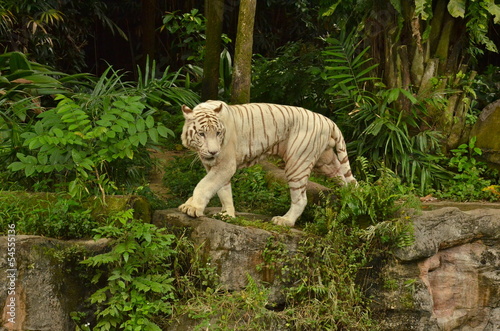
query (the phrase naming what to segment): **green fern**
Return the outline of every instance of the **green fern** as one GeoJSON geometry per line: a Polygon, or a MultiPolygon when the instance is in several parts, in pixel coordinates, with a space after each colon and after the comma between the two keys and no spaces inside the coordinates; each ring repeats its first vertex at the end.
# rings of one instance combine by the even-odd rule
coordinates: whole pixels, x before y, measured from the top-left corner
{"type": "Polygon", "coordinates": [[[328,38],[327,41],[330,45],[322,52],[326,63],[329,64],[325,68],[324,78],[333,84],[326,92],[345,105],[338,110],[348,107],[355,108],[362,107],[366,102],[369,106],[375,104],[375,99],[371,92],[366,89],[366,84],[371,81],[376,82],[378,78],[367,75],[379,65],[375,64],[367,66],[371,59],[366,57],[369,47],[360,50],[360,44],[357,40],[357,35],[354,30],[349,35],[341,34],[340,39],[328,38]]]}
{"type": "MultiPolygon", "coordinates": [[[[437,132],[428,130],[420,132],[420,127],[425,122],[421,114],[425,114],[425,108],[421,106],[420,101],[408,90],[397,88],[387,89],[378,78],[369,75],[378,64],[371,64],[368,55],[369,48],[362,48],[357,40],[355,32],[348,35],[341,35],[339,39],[328,39],[331,44],[323,54],[327,63],[336,65],[326,67],[324,77],[332,87],[327,91],[339,105],[337,112],[340,118],[340,124],[346,137],[356,137],[348,149],[360,156],[364,156],[370,159],[372,172],[381,167],[387,167],[406,182],[417,186],[422,193],[438,179],[450,177],[445,170],[437,164],[439,158],[431,153],[440,150],[440,137],[437,132]],[[400,107],[402,99],[411,105],[410,111],[405,111],[400,107]]],[[[354,163],[354,173],[360,172],[354,163]]]]}

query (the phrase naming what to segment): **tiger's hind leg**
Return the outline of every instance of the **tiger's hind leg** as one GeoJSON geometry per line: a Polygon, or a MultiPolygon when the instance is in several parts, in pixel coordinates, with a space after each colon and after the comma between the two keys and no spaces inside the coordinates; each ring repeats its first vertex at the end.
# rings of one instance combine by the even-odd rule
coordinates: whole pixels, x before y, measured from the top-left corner
{"type": "Polygon", "coordinates": [[[290,163],[290,159],[285,167],[285,173],[287,177],[288,183],[290,189],[291,203],[290,209],[288,211],[285,215],[273,217],[272,222],[277,225],[288,226],[292,227],[303,212],[307,204],[306,187],[313,164],[310,162],[299,163],[301,162],[291,162],[290,163]],[[295,166],[287,166],[291,163],[295,166]]]}
{"type": "Polygon", "coordinates": [[[356,181],[351,172],[350,165],[347,156],[344,160],[340,161],[335,153],[332,148],[327,148],[320,156],[318,160],[315,165],[314,170],[330,178],[338,178],[341,182],[341,184],[353,182],[357,182],[356,181]]]}
{"type": "Polygon", "coordinates": [[[345,178],[341,171],[341,165],[332,148],[328,148],[327,150],[322,153],[315,165],[314,170],[330,178],[338,177],[345,183],[345,178]]]}

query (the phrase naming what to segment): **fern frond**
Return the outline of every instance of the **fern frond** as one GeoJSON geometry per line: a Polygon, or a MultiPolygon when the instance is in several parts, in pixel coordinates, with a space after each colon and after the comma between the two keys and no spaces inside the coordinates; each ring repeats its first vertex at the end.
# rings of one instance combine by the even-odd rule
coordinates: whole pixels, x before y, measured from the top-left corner
{"type": "Polygon", "coordinates": [[[369,82],[378,80],[379,79],[368,74],[379,65],[378,64],[368,65],[372,59],[367,57],[368,47],[361,49],[360,43],[356,41],[358,37],[355,31],[347,35],[343,33],[339,39],[331,38],[327,39],[329,45],[323,52],[325,59],[329,66],[325,67],[325,78],[331,82],[331,88],[326,91],[345,105],[339,109],[352,108],[356,107],[362,104],[373,104],[374,100],[372,94],[365,89],[365,84],[369,82]]]}

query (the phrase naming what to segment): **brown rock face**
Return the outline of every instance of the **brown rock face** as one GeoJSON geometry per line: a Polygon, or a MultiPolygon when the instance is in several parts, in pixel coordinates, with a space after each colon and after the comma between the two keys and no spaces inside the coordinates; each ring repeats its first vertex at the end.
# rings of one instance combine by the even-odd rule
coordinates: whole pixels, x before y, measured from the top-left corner
{"type": "Polygon", "coordinates": [[[491,253],[486,245],[480,242],[475,242],[455,247],[442,251],[418,264],[421,272],[420,277],[426,286],[433,300],[433,314],[438,325],[444,330],[453,330],[463,325],[480,330],[484,330],[491,319],[497,319],[493,314],[495,304],[494,300],[498,300],[498,289],[491,286],[490,272],[494,271],[494,266],[487,266],[485,257],[491,253]]]}
{"type": "Polygon", "coordinates": [[[487,209],[463,212],[455,208],[445,208],[430,212],[425,212],[415,220],[415,244],[397,253],[399,259],[383,267],[383,280],[393,286],[385,286],[377,293],[382,304],[373,308],[381,313],[381,323],[385,330],[478,330],[500,330],[500,210],[487,209]]]}
{"type": "Polygon", "coordinates": [[[471,137],[477,136],[476,146],[483,150],[483,157],[488,161],[500,168],[500,129],[499,131],[500,123],[500,100],[497,100],[484,108],[481,113],[478,120],[474,126],[469,136],[471,137]]]}
{"type": "Polygon", "coordinates": [[[81,253],[85,251],[99,251],[104,250],[106,239],[99,242],[89,241],[65,241],[35,236],[28,236],[20,235],[16,237],[14,254],[9,255],[7,250],[8,244],[8,237],[0,237],[0,274],[2,278],[0,284],[5,285],[0,287],[0,330],[4,331],[9,330],[41,330],[45,331],[64,330],[75,330],[75,325],[70,316],[72,311],[86,311],[84,299],[92,293],[92,289],[88,286],[90,282],[85,283],[77,272],[81,253]],[[16,260],[9,260],[12,256],[16,260]]]}
{"type": "Polygon", "coordinates": [[[253,279],[271,284],[271,302],[279,302],[283,300],[281,296],[280,283],[274,278],[273,273],[265,270],[257,271],[257,265],[264,263],[262,255],[270,237],[279,235],[279,240],[285,244],[290,252],[295,252],[297,244],[300,238],[300,231],[292,229],[290,233],[282,234],[275,234],[262,229],[235,225],[207,217],[192,218],[176,210],[163,210],[154,212],[153,223],[159,227],[188,227],[192,229],[191,238],[196,245],[202,245],[205,257],[209,259],[216,265],[221,284],[227,290],[231,291],[244,289],[248,282],[247,275],[250,275],[253,279]]]}

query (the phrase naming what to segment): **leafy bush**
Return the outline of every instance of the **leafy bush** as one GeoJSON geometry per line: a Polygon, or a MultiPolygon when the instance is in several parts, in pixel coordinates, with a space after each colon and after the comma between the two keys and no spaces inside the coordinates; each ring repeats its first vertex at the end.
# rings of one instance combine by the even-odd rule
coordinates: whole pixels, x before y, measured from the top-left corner
{"type": "Polygon", "coordinates": [[[11,163],[9,167],[10,171],[22,171],[26,177],[35,177],[39,174],[49,175],[60,182],[69,182],[69,193],[75,197],[81,197],[90,194],[99,194],[104,201],[105,194],[116,190],[115,180],[119,178],[121,182],[142,183],[151,164],[146,148],[159,143],[161,138],[172,136],[173,132],[160,122],[156,114],[158,107],[170,106],[185,102],[191,105],[197,101],[195,94],[185,89],[177,87],[175,82],[179,79],[179,73],[169,74],[167,69],[160,78],[156,79],[154,62],[151,68],[140,74],[140,81],[136,84],[122,82],[122,75],[109,69],[94,83],[91,91],[84,90],[70,95],[57,95],[55,106],[39,113],[24,129],[20,137],[22,148],[11,148],[16,151],[17,161],[11,163]]]}
{"type": "Polygon", "coordinates": [[[436,197],[460,201],[487,200],[495,200],[499,198],[493,192],[485,189],[493,183],[487,177],[493,178],[493,176],[487,176],[488,170],[487,165],[483,162],[478,161],[477,158],[482,155],[481,149],[475,146],[476,137],[472,137],[468,144],[463,144],[452,150],[453,156],[449,159],[448,166],[455,173],[452,179],[442,184],[442,189],[436,192],[436,197]]]}
{"type": "Polygon", "coordinates": [[[0,228],[3,231],[8,228],[8,224],[16,224],[16,231],[20,234],[40,235],[54,238],[67,239],[74,239],[87,238],[91,237],[93,228],[98,227],[99,223],[97,219],[91,215],[91,211],[84,207],[78,202],[63,196],[45,196],[38,198],[36,194],[27,195],[21,192],[4,192],[0,197],[0,228]]]}
{"type": "MultiPolygon", "coordinates": [[[[200,258],[194,260],[197,267],[188,275],[180,277],[179,287],[186,296],[180,296],[174,308],[175,316],[187,314],[190,318],[196,320],[199,328],[209,327],[221,329],[262,329],[266,328],[312,330],[341,330],[345,329],[376,330],[376,326],[370,317],[369,300],[359,282],[366,268],[375,258],[386,257],[394,247],[405,247],[413,242],[413,230],[410,218],[405,212],[410,207],[419,208],[419,200],[401,185],[400,181],[389,169],[382,169],[378,179],[373,175],[365,173],[366,180],[360,181],[358,187],[348,186],[336,189],[333,195],[337,196],[313,207],[313,216],[304,227],[303,238],[292,253],[277,237],[291,230],[259,222],[249,221],[239,218],[224,221],[244,226],[258,226],[274,233],[276,237],[271,237],[263,253],[263,263],[257,267],[259,271],[271,273],[284,284],[285,305],[273,308],[268,301],[269,289],[249,277],[247,287],[243,290],[229,293],[217,286],[216,277],[209,261],[199,264],[200,258]]],[[[238,204],[248,205],[252,211],[261,208],[268,213],[278,201],[266,184],[262,170],[258,167],[252,167],[238,173],[234,178],[234,194],[248,199],[238,204]],[[264,196],[264,201],[252,198],[254,194],[264,196]]],[[[205,175],[200,165],[193,166],[193,157],[174,160],[175,173],[167,173],[165,179],[177,183],[182,173],[187,177],[205,175]]],[[[181,182],[176,190],[189,195],[200,177],[192,179],[191,188],[186,190],[181,182]]],[[[172,318],[166,315],[159,319],[165,327],[171,326],[172,318]]],[[[368,161],[360,157],[361,170],[368,171],[368,161]]],[[[283,192],[274,187],[272,192],[283,192]]],[[[288,196],[288,190],[283,188],[286,192],[280,194],[288,196]]]]}
{"type": "Polygon", "coordinates": [[[232,188],[233,188],[234,202],[239,211],[276,215],[281,215],[285,213],[290,206],[290,195],[288,187],[274,182],[269,183],[266,179],[266,174],[260,165],[256,165],[251,167],[239,170],[234,176],[232,188]]]}
{"type": "Polygon", "coordinates": [[[74,75],[67,75],[35,62],[29,61],[25,55],[19,52],[0,54],[0,160],[2,168],[15,160],[15,152],[23,150],[22,144],[21,133],[30,128],[32,118],[43,111],[45,107],[53,105],[51,94],[70,94],[68,87],[75,85],[86,85],[89,75],[84,74],[74,75]]]}
{"type": "MultiPolygon", "coordinates": [[[[109,219],[109,225],[98,228],[94,239],[109,238],[113,240],[111,251],[90,257],[81,263],[96,268],[96,274],[92,280],[93,284],[105,284],[90,296],[90,302],[98,307],[96,312],[97,324],[92,330],[161,330],[152,319],[155,315],[162,314],[170,315],[172,311],[172,302],[174,301],[173,272],[171,265],[173,257],[176,253],[173,246],[175,242],[175,235],[165,233],[165,229],[159,229],[151,224],[146,224],[133,219],[133,209],[118,213],[109,219]]],[[[82,326],[84,330],[90,328],[82,326]]]]}
{"type": "Polygon", "coordinates": [[[0,3],[0,42],[4,50],[21,50],[35,58],[37,62],[49,65],[66,71],[81,72],[85,66],[85,53],[86,47],[81,46],[88,44],[96,29],[96,24],[101,24],[103,28],[118,34],[126,40],[126,35],[110,18],[106,16],[107,8],[109,4],[101,0],[73,1],[66,1],[48,0],[41,2],[9,0],[5,0],[0,3]]]}
{"type": "Polygon", "coordinates": [[[181,14],[177,12],[167,12],[163,17],[163,24],[159,30],[166,30],[175,37],[171,44],[172,49],[176,49],[178,54],[187,54],[185,60],[193,60],[197,62],[201,62],[203,58],[204,41],[205,37],[206,20],[198,9],[192,9],[190,12],[181,14]]]}
{"type": "MultiPolygon", "coordinates": [[[[257,270],[272,275],[283,284],[284,306],[274,307],[267,301],[270,291],[250,278],[244,291],[226,293],[216,289],[197,293],[195,298],[179,302],[178,309],[196,319],[200,328],[210,325],[217,328],[246,329],[341,330],[376,330],[377,326],[370,316],[370,300],[366,297],[365,288],[359,285],[373,259],[389,256],[391,248],[407,246],[412,243],[413,235],[410,218],[402,212],[410,206],[418,207],[418,199],[407,194],[396,177],[384,168],[380,179],[375,182],[360,182],[358,187],[347,186],[336,191],[337,200],[328,200],[314,208],[314,220],[307,224],[296,248],[292,251],[281,241],[277,231],[269,227],[265,228],[274,233],[263,252],[263,263],[257,266],[257,270]]],[[[236,224],[251,226],[251,222],[245,222],[237,218],[236,224]]]]}
{"type": "Polygon", "coordinates": [[[110,182],[106,172],[106,165],[115,160],[127,158],[132,159],[140,146],[145,146],[151,142],[158,143],[159,136],[167,137],[171,133],[165,126],[156,124],[151,112],[144,112],[146,105],[141,102],[139,96],[120,96],[113,98],[106,98],[107,107],[99,108],[87,107],[61,95],[56,98],[59,102],[56,107],[42,113],[37,117],[41,118],[34,126],[34,132],[26,132],[21,135],[24,140],[24,146],[28,147],[33,155],[17,154],[19,161],[11,164],[8,168],[13,171],[23,170],[28,177],[36,173],[66,172],[70,174],[69,193],[75,197],[81,197],[85,193],[95,192],[92,188],[94,182],[103,196],[109,191],[110,182]]]}
{"type": "Polygon", "coordinates": [[[261,57],[257,57],[253,66],[252,81],[252,93],[251,97],[253,102],[266,102],[289,105],[300,106],[327,114],[333,106],[323,92],[327,87],[327,85],[320,75],[321,69],[324,65],[321,55],[321,50],[315,45],[311,43],[294,42],[286,45],[280,49],[281,52],[279,56],[273,59],[268,59],[261,57]]]}
{"type": "Polygon", "coordinates": [[[167,187],[172,195],[171,199],[169,199],[168,204],[171,207],[176,207],[183,203],[191,196],[194,189],[198,182],[205,176],[206,172],[200,161],[196,159],[194,155],[185,155],[183,156],[176,157],[167,164],[164,168],[163,184],[167,187]]]}
{"type": "MultiPolygon", "coordinates": [[[[311,232],[321,235],[326,234],[339,222],[348,226],[363,228],[367,236],[370,232],[370,240],[385,246],[396,247],[406,246],[412,242],[413,232],[408,211],[420,211],[421,201],[412,193],[410,189],[402,185],[400,179],[390,170],[386,168],[381,168],[379,177],[369,174],[365,175],[366,180],[360,180],[357,186],[350,185],[333,188],[333,197],[327,197],[324,203],[315,207],[314,222],[307,224],[306,229],[311,232]]],[[[361,171],[368,172],[368,160],[359,156],[358,161],[361,165],[361,171]]]]}
{"type": "Polygon", "coordinates": [[[420,130],[425,125],[425,105],[422,100],[417,100],[410,91],[399,88],[387,89],[378,79],[369,74],[378,65],[369,65],[370,59],[365,57],[369,48],[361,49],[354,33],[342,35],[340,39],[327,39],[330,44],[323,52],[325,62],[333,64],[325,67],[324,77],[332,87],[327,91],[340,106],[336,112],[339,117],[339,125],[344,131],[344,135],[349,142],[351,136],[356,138],[348,147],[350,152],[370,159],[373,166],[372,171],[382,167],[390,168],[407,183],[416,186],[421,194],[440,180],[449,178],[449,173],[436,162],[440,159],[440,133],[430,130],[420,130]],[[400,103],[411,104],[410,111],[403,111],[400,103]]]}
{"type": "Polygon", "coordinates": [[[375,330],[376,326],[371,319],[368,301],[356,281],[359,270],[366,266],[371,256],[370,245],[364,242],[362,238],[363,232],[359,227],[351,227],[339,222],[332,222],[332,229],[325,236],[319,237],[312,235],[307,235],[298,243],[297,252],[291,252],[278,240],[271,238],[263,254],[264,262],[259,268],[268,272],[273,272],[276,277],[285,284],[284,289],[286,304],[279,316],[289,329],[300,330],[375,330]]]}

